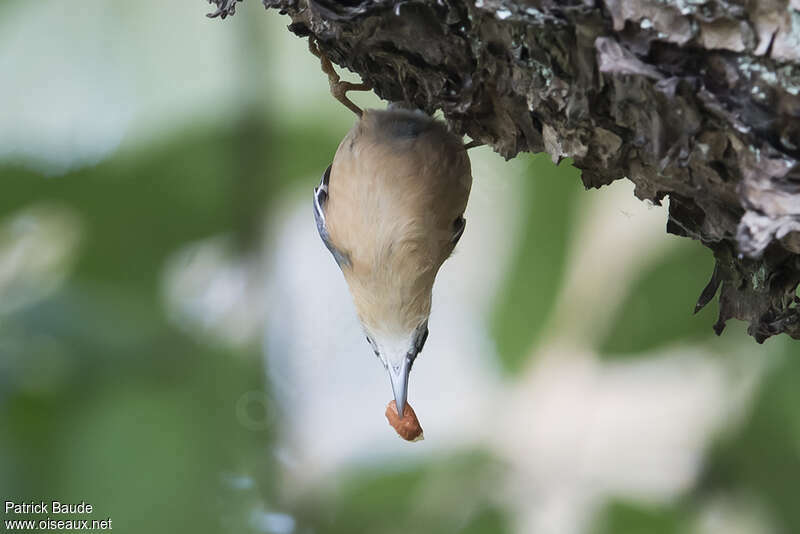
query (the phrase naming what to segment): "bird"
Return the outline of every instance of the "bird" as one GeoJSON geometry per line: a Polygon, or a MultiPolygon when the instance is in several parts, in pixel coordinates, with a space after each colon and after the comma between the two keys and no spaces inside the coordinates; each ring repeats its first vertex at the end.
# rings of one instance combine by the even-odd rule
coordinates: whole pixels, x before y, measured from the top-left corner
{"type": "Polygon", "coordinates": [[[341,82],[324,54],[310,41],[309,48],[319,57],[331,83],[332,93],[358,116],[358,120],[340,143],[331,163],[314,189],[313,208],[318,234],[343,273],[367,341],[388,372],[398,416],[403,417],[408,394],[409,374],[427,339],[433,287],[437,273],[463,235],[466,223],[464,216],[472,183],[471,167],[466,145],[440,121],[420,111],[391,105],[386,109],[360,109],[346,97],[347,90],[368,89],[369,85],[341,82]]]}

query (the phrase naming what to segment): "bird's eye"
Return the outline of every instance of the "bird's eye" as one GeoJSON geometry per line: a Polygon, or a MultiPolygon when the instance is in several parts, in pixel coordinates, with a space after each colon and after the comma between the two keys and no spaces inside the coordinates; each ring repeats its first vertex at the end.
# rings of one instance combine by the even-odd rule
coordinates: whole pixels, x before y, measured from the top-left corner
{"type": "Polygon", "coordinates": [[[453,233],[452,242],[454,245],[458,242],[462,235],[464,231],[466,222],[463,216],[459,216],[454,220],[453,225],[453,233]]]}

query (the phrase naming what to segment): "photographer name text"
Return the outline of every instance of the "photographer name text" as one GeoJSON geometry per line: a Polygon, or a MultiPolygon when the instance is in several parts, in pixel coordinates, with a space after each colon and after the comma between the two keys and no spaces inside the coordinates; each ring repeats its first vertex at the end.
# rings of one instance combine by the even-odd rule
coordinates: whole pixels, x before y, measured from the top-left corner
{"type": "MultiPolygon", "coordinates": [[[[4,519],[4,525],[7,531],[22,530],[112,530],[112,518],[98,519],[77,519],[73,518],[65,519],[48,517],[43,519],[4,519]]],[[[66,503],[55,500],[51,501],[30,501],[22,502],[4,501],[4,511],[6,516],[26,516],[31,514],[56,516],[57,515],[85,516],[91,514],[94,509],[92,505],[83,501],[79,503],[66,503]]]]}

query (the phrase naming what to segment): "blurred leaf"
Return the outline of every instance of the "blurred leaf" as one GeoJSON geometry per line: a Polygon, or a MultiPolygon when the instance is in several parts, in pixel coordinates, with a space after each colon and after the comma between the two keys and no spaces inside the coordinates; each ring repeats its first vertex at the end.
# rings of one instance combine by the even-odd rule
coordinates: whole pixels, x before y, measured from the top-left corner
{"type": "Polygon", "coordinates": [[[730,432],[720,439],[711,451],[701,486],[702,490],[708,492],[738,492],[757,496],[773,516],[774,524],[780,526],[779,532],[800,532],[800,508],[797,504],[800,488],[800,342],[783,337],[768,340],[765,344],[775,358],[775,365],[762,384],[749,416],[740,428],[730,432]]]}
{"type": "Polygon", "coordinates": [[[510,531],[504,513],[490,503],[489,496],[493,494],[496,482],[493,472],[496,468],[491,460],[483,454],[471,453],[442,458],[403,470],[392,471],[385,468],[361,471],[340,476],[338,487],[324,488],[320,494],[307,496],[297,513],[311,531],[320,533],[373,534],[403,532],[419,534],[449,532],[499,534],[510,531]]]}
{"type": "Polygon", "coordinates": [[[693,314],[694,306],[713,269],[714,261],[710,252],[698,244],[681,238],[672,238],[679,240],[666,256],[657,258],[639,273],[638,278],[630,283],[628,294],[617,310],[611,327],[599,346],[601,354],[615,357],[626,356],[630,357],[676,342],[713,338],[712,326],[718,312],[718,304],[716,298],[697,314],[693,314]]]}
{"type": "Polygon", "coordinates": [[[459,534],[492,534],[511,531],[509,522],[505,516],[496,508],[487,508],[477,515],[465,528],[458,530],[459,534]]]}
{"type": "Polygon", "coordinates": [[[515,246],[516,254],[501,288],[491,321],[491,330],[503,368],[510,373],[516,373],[523,367],[547,323],[562,285],[578,195],[583,189],[579,179],[580,171],[572,167],[569,160],[565,160],[557,167],[552,164],[547,153],[532,157],[527,179],[523,181],[525,189],[519,195],[525,198],[520,240],[515,246]]]}
{"type": "Polygon", "coordinates": [[[592,534],[684,534],[690,531],[687,526],[688,522],[681,509],[676,507],[651,507],[625,502],[611,502],[596,518],[592,530],[592,534]]]}

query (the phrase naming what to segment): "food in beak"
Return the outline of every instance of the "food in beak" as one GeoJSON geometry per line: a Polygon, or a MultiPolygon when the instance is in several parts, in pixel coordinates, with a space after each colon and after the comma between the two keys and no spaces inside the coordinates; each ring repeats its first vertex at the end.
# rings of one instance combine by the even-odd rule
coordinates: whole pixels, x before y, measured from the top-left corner
{"type": "Polygon", "coordinates": [[[393,399],[387,406],[385,414],[391,426],[393,427],[400,437],[407,441],[414,442],[424,439],[423,431],[420,425],[416,415],[410,403],[406,402],[402,418],[398,417],[396,403],[393,399]]]}

